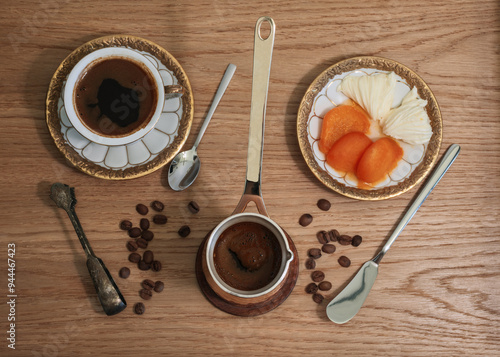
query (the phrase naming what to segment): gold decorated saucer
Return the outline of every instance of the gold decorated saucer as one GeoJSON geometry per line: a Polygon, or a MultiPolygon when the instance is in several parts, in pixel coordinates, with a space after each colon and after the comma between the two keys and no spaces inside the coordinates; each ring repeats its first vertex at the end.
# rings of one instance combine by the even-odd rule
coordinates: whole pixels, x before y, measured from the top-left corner
{"type": "Polygon", "coordinates": [[[364,56],[351,58],[338,62],[321,73],[308,88],[300,104],[297,121],[297,131],[300,148],[303,156],[308,166],[317,178],[325,185],[334,191],[348,197],[364,200],[378,200],[390,198],[401,194],[409,190],[423,180],[437,160],[442,139],[442,120],[437,101],[427,84],[414,72],[405,66],[392,60],[379,57],[364,56]],[[342,103],[348,98],[336,89],[343,78],[352,73],[359,75],[394,72],[397,79],[393,107],[399,106],[403,97],[415,86],[421,99],[427,100],[426,110],[429,117],[433,134],[427,144],[413,145],[400,143],[405,155],[398,165],[384,181],[366,189],[358,187],[358,182],[345,173],[337,172],[327,164],[325,156],[318,148],[323,117],[329,110],[342,103]]]}
{"type": "Polygon", "coordinates": [[[136,178],[150,173],[160,168],[169,162],[180,150],[188,137],[193,119],[194,104],[192,90],[187,76],[178,62],[169,52],[152,42],[138,37],[122,35],[114,35],[99,38],[89,41],[72,52],[60,65],[54,74],[49,86],[46,102],[46,120],[49,131],[59,149],[71,164],[89,175],[105,179],[118,180],[136,178]],[[107,47],[124,47],[139,53],[151,61],[160,74],[164,85],[180,84],[184,89],[183,97],[166,100],[159,120],[150,132],[140,139],[130,144],[112,146],[94,142],[82,136],[71,124],[66,114],[63,97],[66,79],[72,69],[83,57],[96,50],[107,47]]]}

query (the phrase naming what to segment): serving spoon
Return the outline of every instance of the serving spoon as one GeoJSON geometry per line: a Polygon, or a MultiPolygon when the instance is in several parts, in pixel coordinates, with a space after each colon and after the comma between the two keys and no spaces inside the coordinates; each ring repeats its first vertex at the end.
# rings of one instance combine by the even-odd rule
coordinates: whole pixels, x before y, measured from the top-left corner
{"type": "Polygon", "coordinates": [[[460,151],[460,146],[456,144],[452,144],[443,157],[440,163],[435,169],[410,206],[379,253],[373,259],[366,262],[364,264],[348,285],[329,303],[326,309],[327,315],[329,319],[338,324],[346,323],[354,317],[360,309],[367,297],[374,283],[378,273],[378,265],[385,254],[428,196],[457,157],[460,151]]]}
{"type": "Polygon", "coordinates": [[[168,182],[172,189],[176,191],[182,191],[191,185],[196,179],[200,171],[201,163],[197,153],[197,148],[215,111],[231,80],[237,67],[233,64],[229,64],[220,83],[210,108],[192,148],[191,149],[180,153],[175,156],[168,170],[168,182]]]}
{"type": "Polygon", "coordinates": [[[89,243],[78,218],[76,214],[75,207],[77,202],[73,188],[61,183],[54,183],[51,187],[51,191],[50,198],[56,203],[58,207],[64,209],[67,213],[73,225],[82,246],[86,254],[87,260],[86,264],[95,287],[99,299],[104,311],[108,315],[114,315],[124,310],[127,305],[125,300],[120,291],[102,260],[95,255],[89,243]]]}

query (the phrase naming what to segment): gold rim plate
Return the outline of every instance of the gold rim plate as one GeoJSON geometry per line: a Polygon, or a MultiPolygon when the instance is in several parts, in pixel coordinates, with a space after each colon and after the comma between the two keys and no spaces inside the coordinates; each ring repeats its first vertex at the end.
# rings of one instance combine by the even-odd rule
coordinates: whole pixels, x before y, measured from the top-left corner
{"type": "MultiPolygon", "coordinates": [[[[153,42],[137,37],[125,35],[112,35],[94,39],[84,44],[72,52],[60,65],[54,74],[49,86],[46,102],[46,122],[50,133],[57,147],[69,161],[73,165],[85,173],[95,177],[112,180],[119,180],[136,178],[150,173],[160,168],[173,159],[183,146],[189,134],[193,120],[194,104],[192,90],[188,77],[176,59],[168,52],[153,42]],[[69,137],[68,122],[64,120],[61,95],[67,77],[74,66],[85,56],[93,51],[106,47],[127,47],[141,52],[149,56],[152,61],[157,63],[164,76],[183,86],[185,93],[180,99],[178,109],[166,114],[176,115],[178,121],[172,133],[160,131],[148,147],[145,143],[140,143],[134,147],[130,144],[122,147],[112,147],[108,148],[97,145],[92,154],[97,157],[100,149],[104,156],[110,154],[114,156],[125,155],[127,161],[123,166],[117,165],[113,167],[108,166],[103,162],[89,160],[85,155],[85,140],[80,140],[82,147],[70,144],[69,137]],[[155,143],[163,136],[163,140],[169,140],[167,145],[154,150],[155,143]],[[142,150],[141,154],[148,159],[136,159],[136,163],[129,159],[134,156],[135,149],[135,157],[140,156],[138,150],[142,150]]],[[[73,133],[75,137],[79,135],[73,133]]]]}
{"type": "Polygon", "coordinates": [[[442,119],[438,104],[433,94],[427,85],[415,72],[398,62],[385,58],[369,56],[363,56],[343,60],[333,65],[320,74],[309,87],[300,104],[297,120],[297,135],[302,154],[308,166],[316,177],[326,186],[336,192],[351,198],[363,200],[381,200],[397,196],[409,190],[423,180],[437,160],[442,140],[442,119]],[[398,166],[385,181],[370,189],[361,189],[345,175],[337,173],[326,163],[324,157],[317,148],[322,119],[328,110],[339,104],[343,95],[336,92],[336,86],[340,83],[341,79],[352,72],[361,73],[368,75],[381,72],[385,73],[394,71],[398,79],[396,90],[396,97],[400,100],[411,88],[416,87],[420,98],[427,100],[426,110],[430,119],[433,134],[428,144],[417,146],[402,145],[405,155],[398,166]]]}

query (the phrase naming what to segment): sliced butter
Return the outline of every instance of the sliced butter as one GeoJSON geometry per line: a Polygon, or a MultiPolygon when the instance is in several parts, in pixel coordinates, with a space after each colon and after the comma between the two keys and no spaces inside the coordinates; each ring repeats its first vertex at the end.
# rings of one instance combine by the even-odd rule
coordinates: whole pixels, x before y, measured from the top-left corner
{"type": "Polygon", "coordinates": [[[382,123],[382,127],[383,133],[394,138],[399,139],[410,144],[423,144],[428,143],[432,135],[432,130],[429,118],[425,108],[427,101],[419,98],[416,88],[414,87],[403,99],[400,106],[391,110],[385,119],[382,123]]]}

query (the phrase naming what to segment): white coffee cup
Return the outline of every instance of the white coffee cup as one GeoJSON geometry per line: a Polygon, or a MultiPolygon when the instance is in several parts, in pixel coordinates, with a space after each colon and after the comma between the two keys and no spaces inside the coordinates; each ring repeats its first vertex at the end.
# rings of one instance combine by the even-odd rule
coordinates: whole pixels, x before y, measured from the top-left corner
{"type": "Polygon", "coordinates": [[[77,132],[89,140],[98,143],[111,146],[124,145],[135,142],[144,136],[153,129],[161,115],[164,105],[166,99],[182,96],[184,90],[182,86],[178,85],[174,85],[164,86],[160,73],[153,63],[140,53],[131,49],[119,47],[106,47],[92,52],[81,59],[73,68],[68,76],[65,86],[64,93],[64,105],[68,119],[77,132]],[[85,73],[87,69],[99,62],[111,58],[117,58],[130,60],[148,72],[150,78],[152,78],[157,89],[158,94],[153,113],[144,125],[132,132],[122,136],[116,137],[104,135],[89,128],[80,117],[76,109],[75,96],[75,91],[81,77],[85,73]]]}

